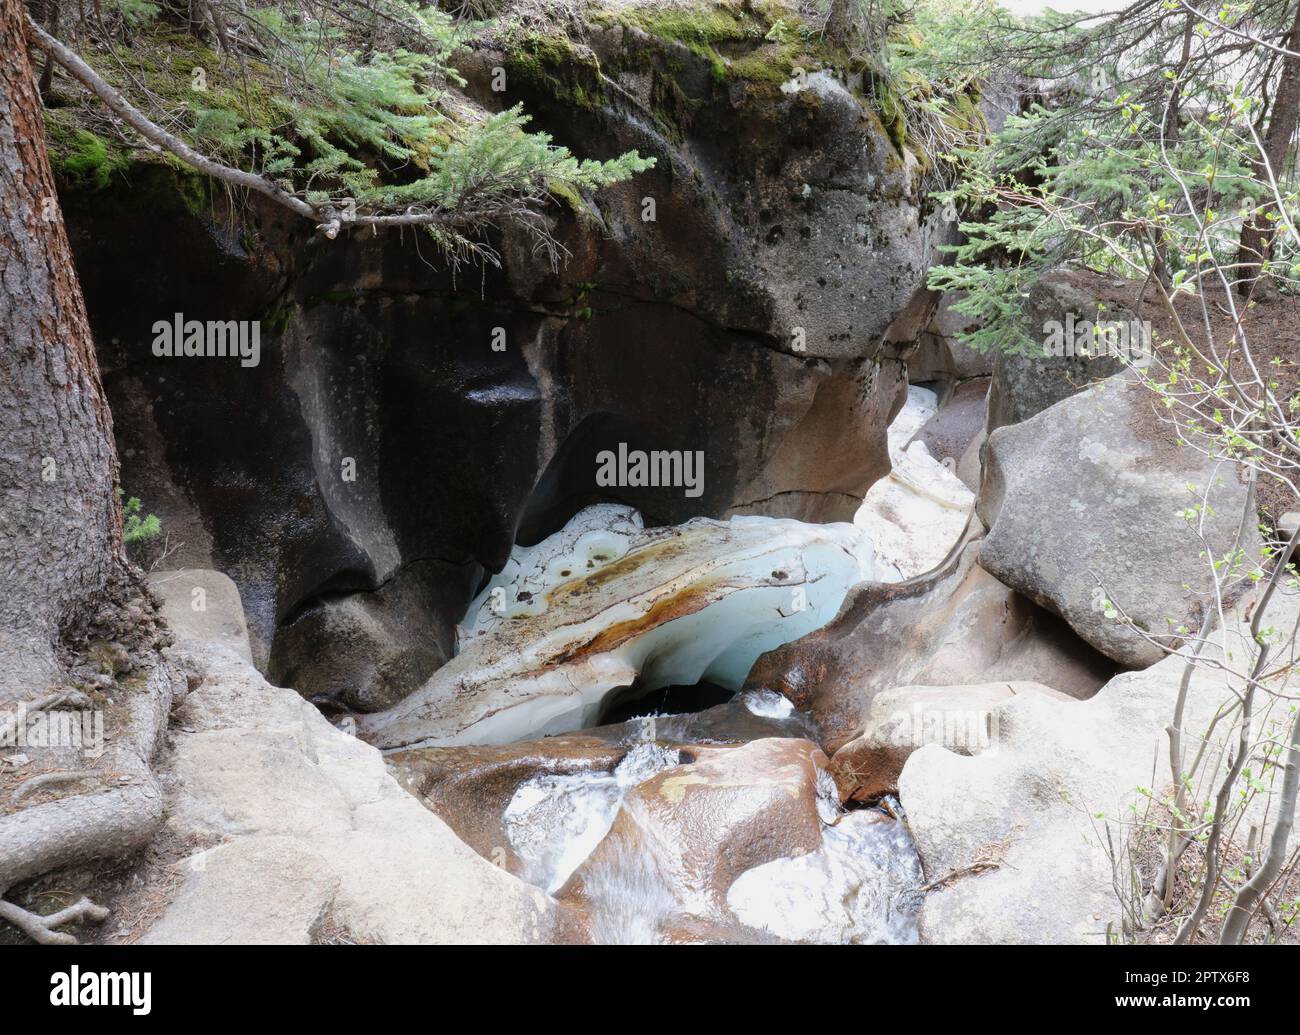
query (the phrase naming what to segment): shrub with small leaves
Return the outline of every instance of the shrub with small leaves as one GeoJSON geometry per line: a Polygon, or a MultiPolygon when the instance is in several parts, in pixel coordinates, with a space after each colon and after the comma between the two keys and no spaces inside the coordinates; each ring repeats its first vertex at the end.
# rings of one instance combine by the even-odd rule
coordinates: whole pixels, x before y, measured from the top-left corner
{"type": "MultiPolygon", "coordinates": [[[[142,501],[136,497],[127,497],[123,503],[123,539],[126,544],[131,545],[156,537],[161,533],[161,521],[155,514],[142,515],[142,501]]],[[[121,489],[118,495],[124,495],[121,489]]]]}

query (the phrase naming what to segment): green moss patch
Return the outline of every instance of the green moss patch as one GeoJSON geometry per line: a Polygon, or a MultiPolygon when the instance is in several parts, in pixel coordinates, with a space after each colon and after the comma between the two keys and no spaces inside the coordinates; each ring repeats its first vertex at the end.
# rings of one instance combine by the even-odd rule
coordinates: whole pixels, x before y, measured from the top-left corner
{"type": "Polygon", "coordinates": [[[58,184],[62,189],[83,192],[97,192],[108,188],[112,183],[115,175],[123,171],[129,163],[129,156],[89,130],[71,125],[65,111],[47,112],[46,120],[48,149],[52,167],[58,184]]]}
{"type": "Polygon", "coordinates": [[[589,50],[577,47],[568,37],[558,33],[544,33],[532,31],[509,43],[506,52],[506,75],[517,77],[533,89],[586,110],[595,110],[602,106],[603,94],[599,64],[589,50]]]}

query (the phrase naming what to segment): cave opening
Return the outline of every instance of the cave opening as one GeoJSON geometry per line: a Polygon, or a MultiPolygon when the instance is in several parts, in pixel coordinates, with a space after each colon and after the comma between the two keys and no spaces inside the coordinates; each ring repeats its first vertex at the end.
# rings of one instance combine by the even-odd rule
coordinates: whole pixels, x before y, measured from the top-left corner
{"type": "Polygon", "coordinates": [[[707,680],[690,685],[670,685],[647,690],[638,682],[610,693],[603,706],[597,725],[614,725],[638,718],[659,715],[677,715],[698,713],[714,706],[727,703],[735,697],[735,691],[707,680]]]}

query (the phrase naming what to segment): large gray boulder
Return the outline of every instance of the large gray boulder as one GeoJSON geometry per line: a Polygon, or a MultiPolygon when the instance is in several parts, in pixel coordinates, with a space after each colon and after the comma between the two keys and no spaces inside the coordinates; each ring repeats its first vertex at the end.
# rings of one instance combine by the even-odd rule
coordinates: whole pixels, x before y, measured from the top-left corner
{"type": "Polygon", "coordinates": [[[1019,694],[1042,695],[1054,700],[1069,701],[1074,699],[1034,681],[997,682],[950,686],[901,686],[877,694],[863,720],[863,733],[836,751],[827,770],[836,783],[842,800],[872,801],[886,794],[898,794],[898,776],[912,752],[931,742],[960,755],[973,755],[991,746],[993,738],[992,709],[1019,694]]]}
{"type": "MultiPolygon", "coordinates": [[[[155,901],[146,914],[150,922],[142,940],[148,943],[305,943],[313,941],[356,940],[395,943],[514,943],[562,940],[580,936],[569,911],[476,853],[396,782],[378,751],[335,727],[293,690],[269,685],[247,661],[248,646],[226,634],[240,619],[237,593],[210,599],[209,622],[179,630],[176,650],[185,654],[203,674],[202,682],[176,713],[171,750],[161,775],[167,790],[163,844],[180,849],[174,893],[159,916],[155,901]]],[[[191,572],[188,578],[156,586],[164,596],[202,578],[191,572]]]]}
{"type": "MultiPolygon", "coordinates": [[[[1186,667],[1183,659],[1172,655],[1147,670],[1119,674],[1089,700],[1065,702],[1040,694],[1016,694],[991,710],[991,745],[976,754],[962,755],[930,743],[911,753],[899,779],[900,797],[931,885],[922,914],[922,941],[934,943],[1107,944],[1122,934],[1131,904],[1132,876],[1148,882],[1154,877],[1144,836],[1161,837],[1169,814],[1157,806],[1170,792],[1167,732],[1186,667]]],[[[1230,744],[1237,735],[1232,718],[1211,726],[1216,711],[1235,701],[1240,678],[1227,669],[1248,670],[1253,653],[1243,609],[1229,612],[1204,652],[1208,662],[1192,672],[1182,728],[1190,738],[1206,737],[1209,744],[1191,781],[1202,801],[1215,793],[1231,759],[1230,744]]],[[[1247,821],[1230,818],[1228,835],[1241,850],[1251,822],[1268,829],[1278,811],[1276,770],[1250,807],[1258,811],[1247,821]],[[1271,807],[1267,822],[1257,816],[1271,807]]],[[[1281,629],[1294,629],[1300,600],[1293,590],[1283,590],[1269,607],[1269,623],[1281,629]]],[[[1284,665],[1266,683],[1267,692],[1294,693],[1294,674],[1284,665]]],[[[1234,811],[1252,791],[1245,777],[1230,792],[1234,811]]],[[[1278,647],[1283,656],[1295,648],[1288,642],[1278,647]]]]}
{"type": "Polygon", "coordinates": [[[984,449],[984,477],[976,510],[989,531],[981,549],[981,564],[997,579],[1064,618],[1090,645],[1124,665],[1141,668],[1156,662],[1190,630],[1197,629],[1213,587],[1211,558],[1223,558],[1233,547],[1244,519],[1246,558],[1257,565],[1260,558],[1253,495],[1241,469],[1176,441],[1173,428],[1161,418],[1156,397],[1129,375],[1118,375],[1023,422],[994,431],[984,449]],[[1199,528],[1184,515],[1207,501],[1199,528]]]}

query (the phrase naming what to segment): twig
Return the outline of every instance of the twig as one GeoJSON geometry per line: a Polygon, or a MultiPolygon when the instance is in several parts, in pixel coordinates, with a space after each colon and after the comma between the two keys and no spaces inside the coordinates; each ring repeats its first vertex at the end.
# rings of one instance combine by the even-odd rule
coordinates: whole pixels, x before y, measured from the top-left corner
{"type": "Polygon", "coordinates": [[[923,894],[949,885],[962,878],[1000,869],[1002,864],[996,861],[988,860],[980,860],[970,864],[953,870],[941,877],[929,882],[918,889],[923,894]]]}

